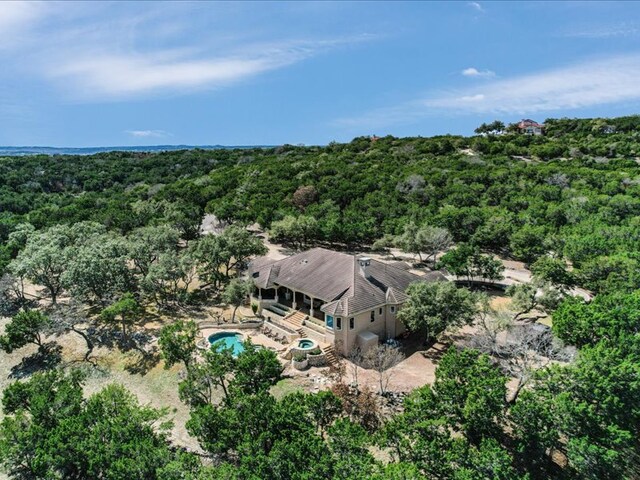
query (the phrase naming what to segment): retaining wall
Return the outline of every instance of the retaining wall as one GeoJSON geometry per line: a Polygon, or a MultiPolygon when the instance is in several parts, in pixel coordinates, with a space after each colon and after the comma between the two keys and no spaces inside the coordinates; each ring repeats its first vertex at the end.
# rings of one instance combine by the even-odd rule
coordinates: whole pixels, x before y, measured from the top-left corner
{"type": "Polygon", "coordinates": [[[307,359],[308,361],[310,366],[317,367],[321,367],[326,365],[327,363],[326,356],[323,352],[322,354],[316,355],[307,355],[307,359]]]}
{"type": "Polygon", "coordinates": [[[239,323],[217,323],[214,321],[203,321],[198,323],[198,327],[201,329],[208,328],[224,329],[228,330],[243,329],[253,329],[258,328],[262,326],[263,322],[262,320],[252,320],[248,321],[239,323]]]}
{"type": "Polygon", "coordinates": [[[264,322],[264,328],[280,336],[285,336],[288,342],[291,342],[296,339],[300,338],[300,334],[297,332],[293,332],[286,330],[275,323],[271,322],[264,322]]]}

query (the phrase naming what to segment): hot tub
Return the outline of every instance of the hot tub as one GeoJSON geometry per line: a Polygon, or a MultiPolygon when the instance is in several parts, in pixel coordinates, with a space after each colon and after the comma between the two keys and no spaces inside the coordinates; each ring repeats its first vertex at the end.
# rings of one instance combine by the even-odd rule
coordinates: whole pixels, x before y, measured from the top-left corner
{"type": "Polygon", "coordinates": [[[309,338],[302,338],[298,340],[296,345],[296,349],[303,352],[307,352],[312,350],[318,347],[318,343],[313,340],[309,338]]]}

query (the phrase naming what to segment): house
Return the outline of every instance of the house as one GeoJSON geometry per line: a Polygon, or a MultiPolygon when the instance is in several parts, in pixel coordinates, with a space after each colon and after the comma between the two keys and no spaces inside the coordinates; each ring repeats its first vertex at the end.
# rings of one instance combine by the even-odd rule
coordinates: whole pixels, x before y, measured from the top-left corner
{"type": "Polygon", "coordinates": [[[528,135],[542,135],[544,131],[544,124],[540,124],[533,120],[529,119],[522,119],[517,125],[519,132],[528,135]]]}
{"type": "Polygon", "coordinates": [[[251,300],[258,304],[263,314],[318,340],[333,345],[341,354],[348,355],[355,345],[369,345],[374,338],[381,341],[399,336],[407,330],[397,318],[397,313],[407,299],[406,290],[411,283],[418,281],[432,282],[447,279],[439,272],[431,272],[424,276],[414,274],[397,262],[391,265],[360,255],[352,255],[321,248],[316,248],[277,261],[264,257],[254,260],[249,267],[249,273],[256,287],[251,300]],[[296,315],[304,318],[306,328],[295,322],[296,315]]]}

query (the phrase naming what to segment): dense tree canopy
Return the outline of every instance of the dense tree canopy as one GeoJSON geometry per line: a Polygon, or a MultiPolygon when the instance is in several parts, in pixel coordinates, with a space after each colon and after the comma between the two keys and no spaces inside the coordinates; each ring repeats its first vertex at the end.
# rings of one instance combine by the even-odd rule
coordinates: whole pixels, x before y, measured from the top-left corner
{"type": "MultiPolygon", "coordinates": [[[[183,362],[178,394],[191,411],[187,429],[208,457],[205,463],[170,442],[163,412],[142,405],[121,386],[111,385],[92,395],[83,395],[83,376],[75,371],[41,373],[10,383],[4,392],[0,439],[0,463],[11,478],[204,479],[434,479],[633,479],[638,477],[640,420],[640,164],[640,116],[607,119],[547,119],[544,136],[524,136],[499,121],[479,126],[477,137],[356,138],[351,143],[320,146],[139,153],[116,152],[85,156],[0,157],[0,275],[2,286],[20,301],[1,304],[11,317],[0,337],[0,347],[8,353],[30,343],[43,346],[48,332],[72,330],[84,336],[91,353],[86,316],[63,311],[76,303],[121,328],[125,341],[144,304],[169,309],[180,307],[208,289],[234,307],[244,301],[250,284],[234,278],[252,256],[265,254],[263,242],[247,230],[256,222],[274,238],[298,249],[325,243],[337,248],[397,247],[430,261],[442,252],[439,264],[460,277],[498,279],[503,272],[495,254],[528,263],[534,282],[510,288],[516,321],[552,311],[553,335],[578,349],[574,362],[527,363],[527,382],[519,381],[515,396],[506,388],[519,365],[516,357],[489,357],[474,350],[448,350],[438,362],[434,383],[411,392],[400,407],[385,403],[382,365],[370,364],[380,375],[380,395],[339,383],[332,392],[273,394],[283,368],[275,352],[247,343],[239,356],[225,349],[195,350],[196,328],[193,322],[174,322],[160,332],[159,347],[167,365],[183,362]],[[206,212],[228,227],[222,234],[203,235],[200,226],[206,212]],[[569,296],[575,286],[587,287],[595,295],[590,301],[569,296]],[[25,295],[25,282],[37,286],[34,296],[25,295]],[[46,304],[51,315],[32,309],[46,304]]],[[[411,329],[431,338],[483,316],[481,297],[450,282],[412,284],[398,317],[411,329]]]]}
{"type": "MultiPolygon", "coordinates": [[[[632,290],[640,285],[637,254],[640,209],[638,176],[640,167],[634,160],[640,149],[635,129],[640,121],[635,116],[609,119],[547,119],[545,136],[529,136],[503,131],[499,121],[486,126],[494,134],[469,138],[453,136],[425,138],[357,138],[347,144],[331,144],[325,147],[293,147],[145,153],[112,152],[85,157],[62,156],[58,157],[38,156],[0,159],[0,266],[5,265],[25,247],[18,237],[9,242],[9,235],[27,222],[40,231],[45,227],[91,220],[124,234],[145,226],[170,224],[189,243],[198,237],[200,220],[205,212],[213,213],[222,221],[248,224],[258,222],[280,239],[298,246],[315,242],[370,243],[386,235],[401,236],[410,223],[446,229],[455,242],[469,242],[486,251],[508,254],[530,263],[548,252],[573,262],[575,282],[597,291],[632,290]]],[[[30,243],[43,246],[41,256],[26,255],[15,265],[56,295],[65,265],[59,247],[60,237],[52,235],[30,243]]],[[[154,258],[154,253],[139,252],[141,275],[146,275],[144,258],[154,258]]],[[[443,235],[431,229],[430,238],[440,244],[443,235]]],[[[149,242],[150,250],[164,252],[167,247],[149,242]]],[[[423,253],[430,256],[429,241],[423,253]]],[[[146,238],[140,232],[134,238],[146,238]]]]}
{"type": "Polygon", "coordinates": [[[479,298],[466,288],[458,288],[453,282],[415,282],[408,287],[407,292],[409,297],[398,313],[398,317],[411,331],[424,333],[426,341],[436,338],[448,328],[459,327],[472,322],[479,310],[479,298]]]}
{"type": "Polygon", "coordinates": [[[86,478],[125,479],[136,478],[159,479],[158,470],[171,462],[178,461],[167,440],[167,425],[156,423],[163,418],[163,412],[147,407],[140,406],[134,396],[118,385],[111,385],[84,400],[82,389],[82,377],[77,371],[67,375],[55,372],[36,374],[31,380],[12,384],[4,393],[2,402],[4,411],[7,415],[0,424],[0,462],[7,467],[11,477],[18,479],[41,478],[86,478]]]}

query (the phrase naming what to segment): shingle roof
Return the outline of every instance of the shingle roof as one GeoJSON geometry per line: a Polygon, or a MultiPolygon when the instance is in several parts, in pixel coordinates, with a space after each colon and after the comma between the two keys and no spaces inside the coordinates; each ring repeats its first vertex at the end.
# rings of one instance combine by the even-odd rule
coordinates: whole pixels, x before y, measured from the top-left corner
{"type": "Polygon", "coordinates": [[[519,128],[534,127],[544,128],[544,125],[537,122],[531,119],[523,119],[519,122],[518,126],[519,128]]]}
{"type": "Polygon", "coordinates": [[[359,256],[342,253],[320,248],[316,248],[278,261],[272,261],[264,258],[256,259],[250,266],[250,272],[256,285],[261,288],[272,288],[279,285],[294,289],[326,302],[321,309],[330,315],[349,315],[387,303],[400,303],[407,299],[405,292],[410,283],[417,281],[429,281],[447,280],[440,272],[431,272],[424,276],[419,276],[395,265],[372,260],[367,268],[366,279],[360,270],[358,263],[359,256]]]}

